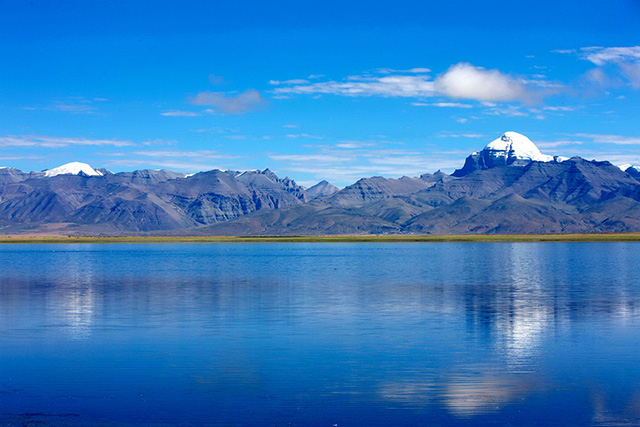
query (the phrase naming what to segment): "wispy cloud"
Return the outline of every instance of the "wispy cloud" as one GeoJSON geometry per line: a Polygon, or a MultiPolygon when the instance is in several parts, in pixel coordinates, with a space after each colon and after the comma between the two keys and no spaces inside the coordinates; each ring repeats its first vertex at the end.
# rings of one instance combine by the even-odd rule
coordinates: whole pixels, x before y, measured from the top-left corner
{"type": "Polygon", "coordinates": [[[444,133],[437,136],[440,138],[487,138],[487,136],[482,134],[467,133],[461,134],[454,134],[444,133]]]}
{"type": "Polygon", "coordinates": [[[296,163],[318,162],[334,164],[335,163],[342,163],[351,161],[353,159],[337,154],[270,154],[269,157],[270,158],[277,161],[284,161],[296,163]]]}
{"type": "Polygon", "coordinates": [[[98,107],[94,104],[97,102],[106,102],[107,98],[101,98],[97,97],[91,98],[87,98],[80,96],[70,96],[65,98],[55,100],[48,104],[42,105],[20,107],[24,110],[29,110],[33,111],[38,110],[54,111],[75,114],[96,114],[98,111],[98,107]]]}
{"type": "MultiPolygon", "coordinates": [[[[617,69],[621,77],[625,79],[634,89],[640,89],[640,46],[632,46],[630,47],[608,47],[610,48],[594,47],[582,48],[582,57],[587,60],[600,67],[605,67],[612,63],[617,69]]],[[[608,83],[615,82],[615,78],[609,78],[602,72],[594,74],[593,71],[591,77],[604,83],[608,83]]]]}
{"type": "Polygon", "coordinates": [[[300,133],[302,134],[287,134],[286,137],[289,138],[300,138],[319,139],[324,139],[324,137],[311,135],[304,133],[300,133]]]}
{"type": "Polygon", "coordinates": [[[593,143],[611,144],[620,145],[640,145],[640,137],[632,137],[617,135],[605,135],[601,134],[581,133],[573,135],[580,138],[586,138],[590,139],[593,143]]]}
{"type": "Polygon", "coordinates": [[[585,143],[583,141],[569,140],[544,141],[538,141],[534,141],[536,146],[541,149],[548,149],[560,147],[576,145],[581,145],[585,143]]]}
{"type": "Polygon", "coordinates": [[[122,153],[106,153],[102,154],[113,158],[106,162],[107,166],[120,167],[165,168],[181,172],[196,172],[205,170],[220,169],[220,162],[226,163],[231,159],[236,159],[239,157],[211,150],[139,150],[137,151],[122,153]]]}
{"type": "Polygon", "coordinates": [[[395,75],[391,76],[353,76],[343,81],[328,81],[309,84],[295,84],[290,86],[274,88],[274,94],[330,94],[357,97],[379,96],[386,97],[429,97],[434,95],[434,86],[432,81],[425,77],[416,75],[395,75]]]}
{"type": "Polygon", "coordinates": [[[577,50],[556,50],[555,53],[576,54],[581,58],[594,64],[597,68],[588,71],[582,76],[584,80],[597,86],[604,89],[610,87],[619,87],[624,82],[628,83],[633,89],[640,89],[640,46],[616,47],[603,47],[593,46],[591,47],[584,47],[577,50]]]}
{"type": "Polygon", "coordinates": [[[417,106],[430,106],[434,107],[455,108],[473,108],[473,105],[461,103],[451,102],[425,103],[415,102],[410,105],[417,106]]]}
{"type": "Polygon", "coordinates": [[[582,53],[580,56],[596,65],[602,66],[608,63],[634,62],[640,60],[640,46],[634,46],[630,47],[610,47],[606,48],[602,47],[587,47],[581,49],[582,53]]]}
{"type": "Polygon", "coordinates": [[[186,158],[209,159],[226,159],[237,158],[237,156],[233,156],[210,150],[197,150],[193,151],[185,150],[142,150],[133,152],[134,155],[151,157],[156,158],[186,158]]]}
{"type": "Polygon", "coordinates": [[[195,112],[189,111],[167,111],[169,112],[165,112],[161,113],[162,116],[183,117],[191,117],[200,116],[200,114],[195,112]]]}
{"type": "Polygon", "coordinates": [[[206,112],[232,114],[241,114],[265,108],[268,103],[257,90],[249,89],[239,94],[224,92],[200,92],[190,100],[191,104],[196,105],[213,107],[213,109],[205,110],[206,112]]]}
{"type": "Polygon", "coordinates": [[[413,68],[404,70],[400,69],[382,68],[377,69],[376,72],[383,74],[409,73],[414,74],[423,74],[431,72],[431,69],[427,68],[423,68],[417,67],[418,68],[413,68]]]}
{"type": "Polygon", "coordinates": [[[457,153],[453,155],[438,153],[432,153],[420,150],[366,148],[357,142],[342,142],[334,146],[322,146],[310,153],[296,154],[271,153],[267,155],[272,161],[282,163],[278,168],[283,171],[310,174],[318,180],[327,179],[339,185],[348,185],[363,177],[378,175],[389,177],[416,176],[426,172],[432,172],[438,169],[453,169],[462,165],[464,157],[457,153]]]}
{"type": "Polygon", "coordinates": [[[302,85],[310,83],[309,80],[303,79],[290,79],[292,80],[279,81],[275,80],[271,80],[270,79],[269,84],[274,85],[302,85]]]}
{"type": "Polygon", "coordinates": [[[500,116],[515,117],[525,117],[529,116],[529,112],[524,110],[518,106],[511,105],[503,107],[494,107],[486,109],[484,113],[488,115],[500,116]]]}
{"type": "Polygon", "coordinates": [[[38,147],[55,148],[73,146],[113,146],[120,147],[137,145],[129,141],[100,139],[70,138],[40,136],[26,135],[28,136],[10,136],[0,137],[0,146],[9,147],[9,146],[24,147],[38,147]]]}
{"type": "Polygon", "coordinates": [[[225,80],[223,76],[219,76],[214,74],[209,74],[208,78],[211,84],[216,85],[221,85],[225,83],[225,80]]]}
{"type": "Polygon", "coordinates": [[[180,172],[196,172],[216,169],[220,169],[217,165],[213,164],[198,162],[194,162],[175,160],[140,159],[115,159],[117,160],[108,161],[106,164],[111,167],[133,167],[135,168],[140,167],[144,168],[157,167],[164,168],[180,172]]]}
{"type": "Polygon", "coordinates": [[[0,155],[0,160],[41,160],[45,158],[44,156],[36,155],[2,155],[1,157],[0,155]]]}
{"type": "Polygon", "coordinates": [[[56,104],[50,109],[63,112],[67,112],[75,114],[93,114],[98,110],[95,106],[88,104],[56,104]]]}
{"type": "Polygon", "coordinates": [[[357,141],[341,141],[335,145],[339,148],[351,149],[358,148],[369,147],[377,145],[377,144],[373,142],[357,141]]]}

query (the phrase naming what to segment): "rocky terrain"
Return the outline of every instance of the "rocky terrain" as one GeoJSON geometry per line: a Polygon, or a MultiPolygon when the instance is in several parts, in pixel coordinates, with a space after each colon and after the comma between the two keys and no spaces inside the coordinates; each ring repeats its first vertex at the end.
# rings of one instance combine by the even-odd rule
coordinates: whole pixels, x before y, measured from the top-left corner
{"type": "Polygon", "coordinates": [[[507,132],[480,151],[469,156],[462,167],[450,175],[440,172],[396,179],[378,177],[364,178],[341,190],[325,181],[306,189],[287,178],[280,178],[268,170],[243,172],[215,170],[188,175],[162,170],[146,170],[114,174],[79,162],[47,171],[26,173],[12,168],[0,168],[0,234],[53,233],[76,235],[115,235],[138,234],[171,235],[292,235],[416,233],[421,234],[514,233],[580,233],[640,231],[640,173],[633,165],[623,170],[610,163],[548,156],[541,153],[529,139],[514,132],[507,132]]]}

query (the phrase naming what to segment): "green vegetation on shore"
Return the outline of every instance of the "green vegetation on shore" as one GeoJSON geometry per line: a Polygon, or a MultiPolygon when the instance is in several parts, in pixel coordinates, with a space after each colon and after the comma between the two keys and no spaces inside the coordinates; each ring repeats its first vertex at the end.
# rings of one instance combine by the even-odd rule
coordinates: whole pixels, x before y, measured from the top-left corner
{"type": "Polygon", "coordinates": [[[18,235],[6,236],[0,236],[0,244],[17,243],[312,243],[389,242],[603,242],[640,241],[640,233],[594,233],[592,234],[528,234],[506,235],[349,235],[327,236],[250,236],[246,237],[234,236],[198,236],[184,237],[162,236],[122,236],[112,237],[90,236],[22,236],[18,235]]]}

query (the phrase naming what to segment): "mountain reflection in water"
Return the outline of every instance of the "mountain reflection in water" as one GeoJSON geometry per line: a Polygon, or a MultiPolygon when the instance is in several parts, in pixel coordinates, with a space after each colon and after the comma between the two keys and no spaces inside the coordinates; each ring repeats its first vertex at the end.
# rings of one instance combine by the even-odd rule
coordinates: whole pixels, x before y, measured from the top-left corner
{"type": "Polygon", "coordinates": [[[640,267],[635,243],[392,243],[386,244],[303,244],[7,245],[0,247],[0,328],[0,419],[9,423],[46,422],[70,425],[137,423],[265,425],[505,425],[637,425],[640,421],[640,331],[639,327],[640,267]]]}

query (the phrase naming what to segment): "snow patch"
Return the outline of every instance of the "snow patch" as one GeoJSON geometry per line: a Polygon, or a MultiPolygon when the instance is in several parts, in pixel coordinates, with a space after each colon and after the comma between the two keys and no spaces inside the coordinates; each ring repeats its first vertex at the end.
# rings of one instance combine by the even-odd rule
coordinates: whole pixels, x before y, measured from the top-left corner
{"type": "Polygon", "coordinates": [[[71,162],[52,169],[46,170],[44,172],[46,177],[51,177],[59,175],[65,175],[69,174],[74,175],[78,175],[82,173],[88,176],[101,176],[104,174],[96,170],[89,165],[85,163],[77,162],[71,162]]]}

